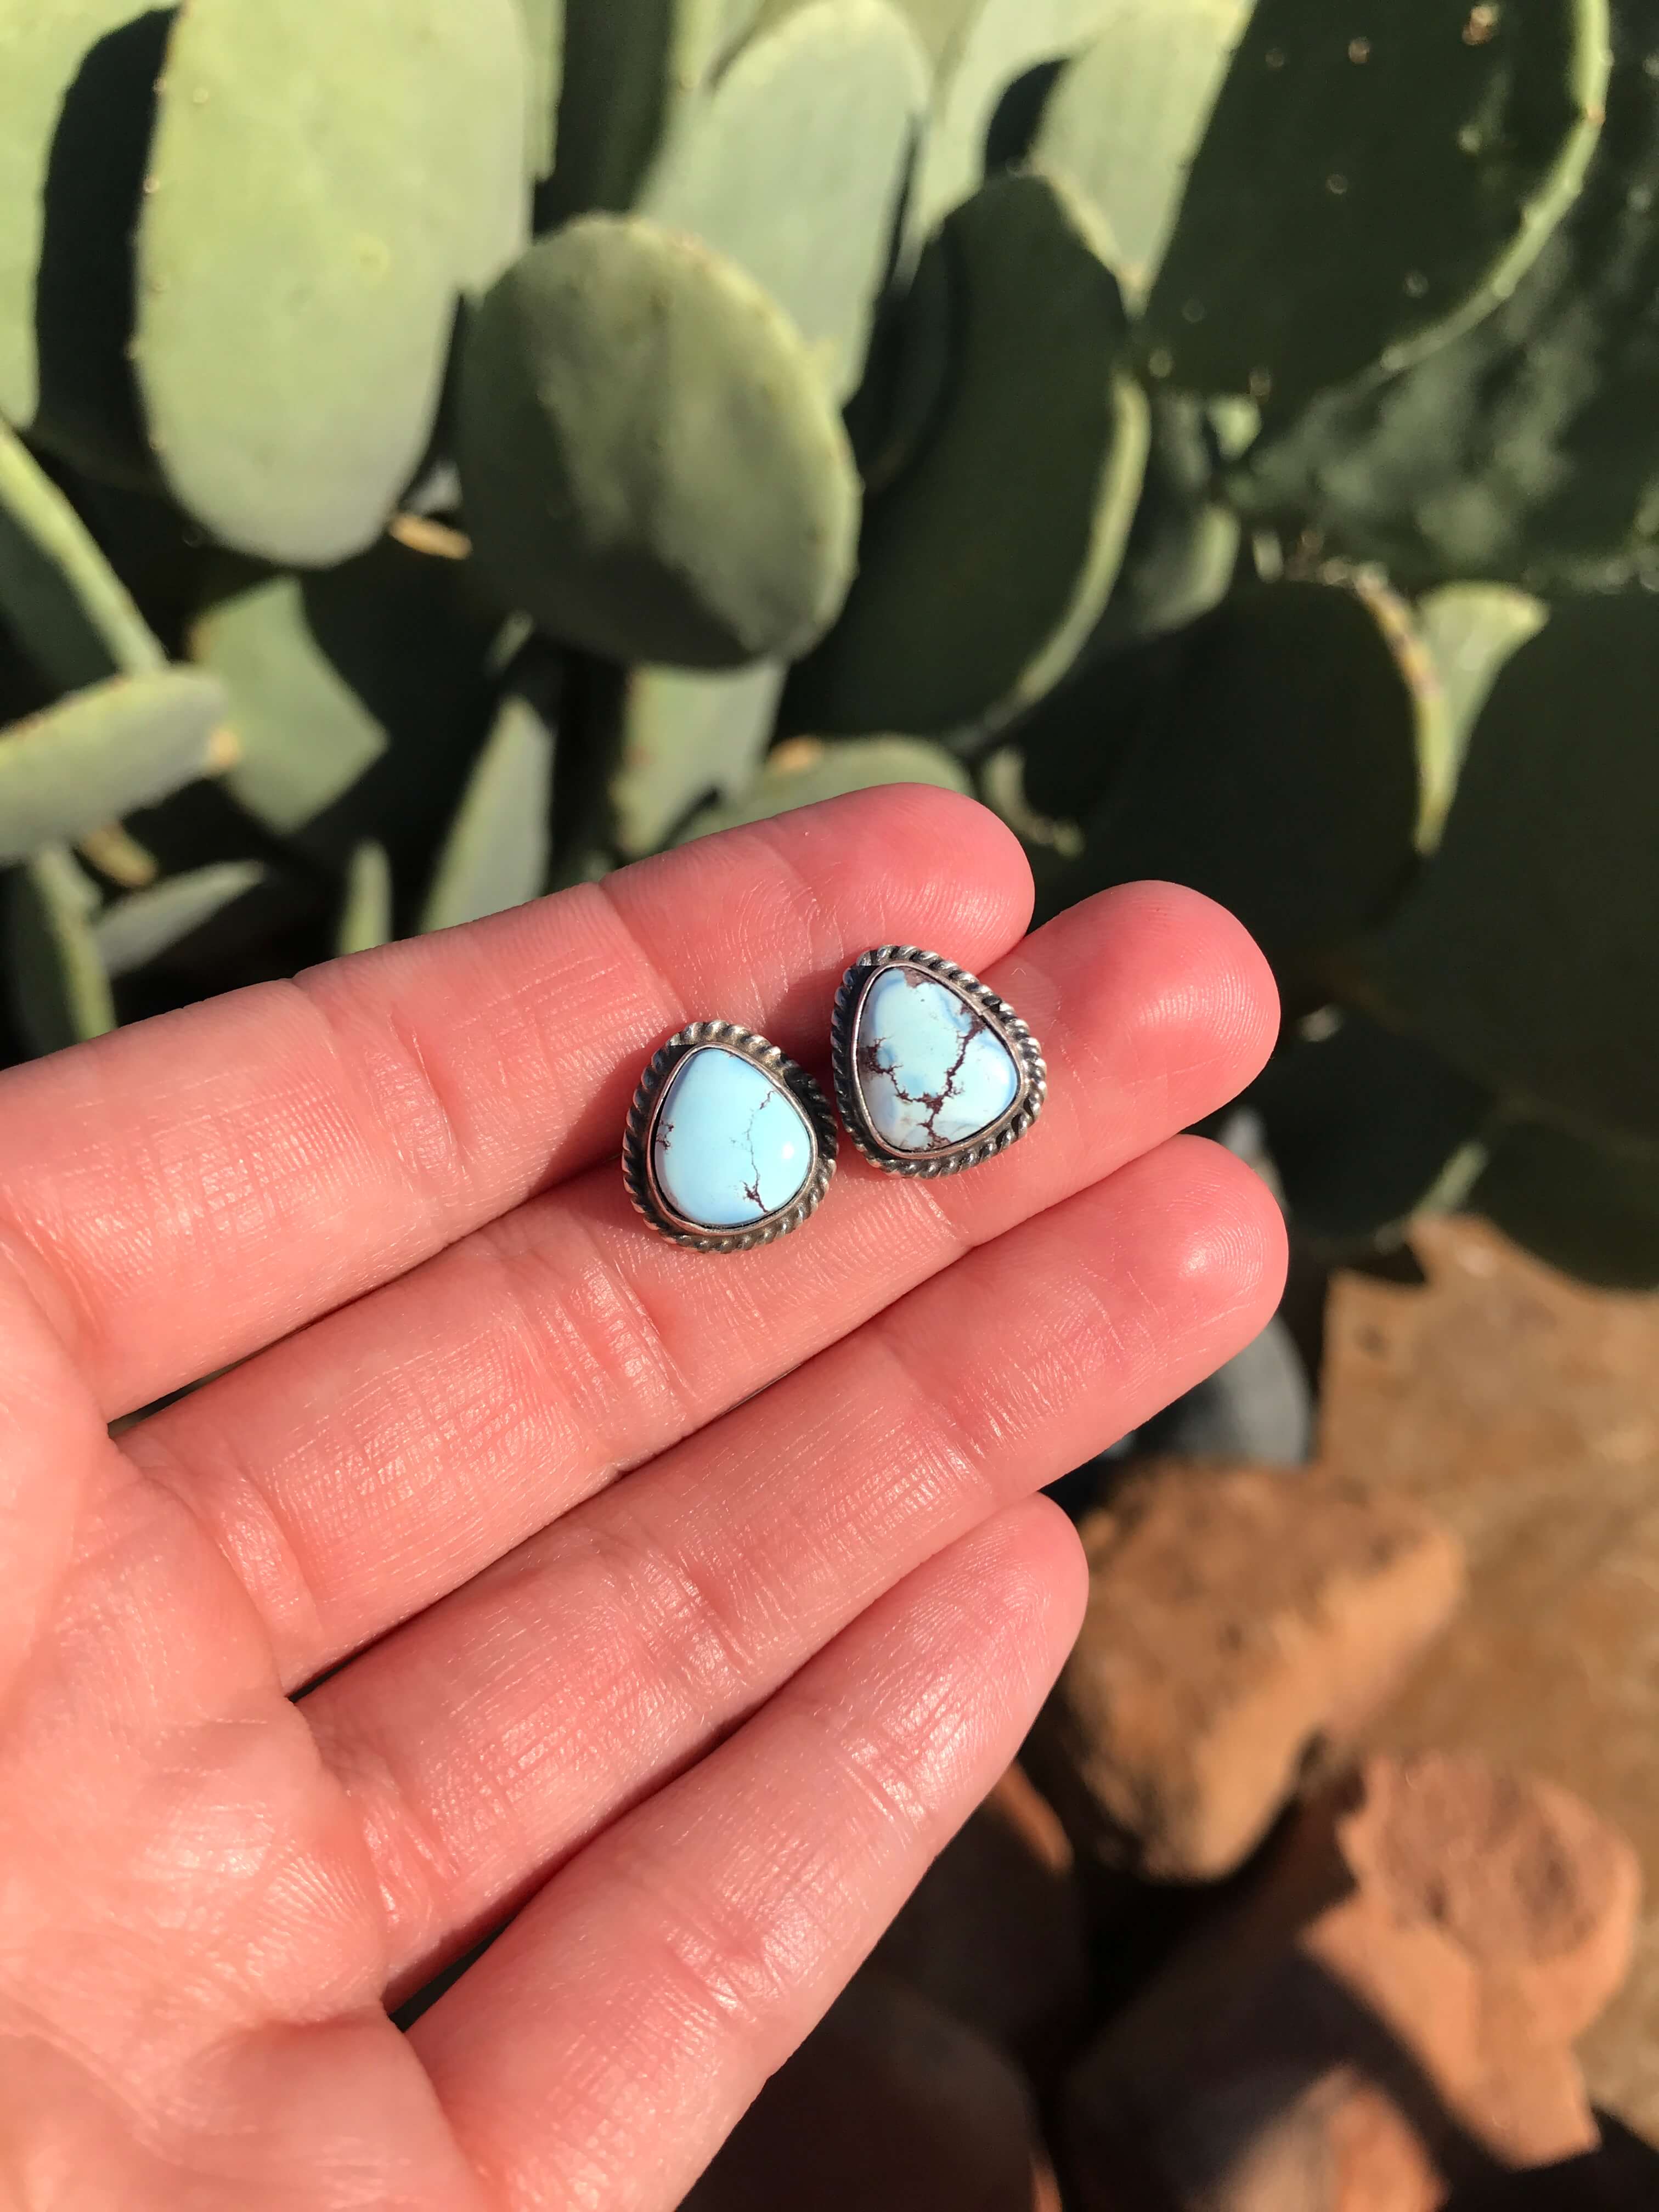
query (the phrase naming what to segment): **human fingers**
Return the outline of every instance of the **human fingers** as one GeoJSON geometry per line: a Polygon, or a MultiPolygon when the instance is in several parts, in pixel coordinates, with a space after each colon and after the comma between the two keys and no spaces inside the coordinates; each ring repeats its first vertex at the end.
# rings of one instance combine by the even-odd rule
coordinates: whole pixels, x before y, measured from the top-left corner
{"type": "Polygon", "coordinates": [[[1278,1209],[1257,1178],[1218,1147],[1184,1138],[979,1249],[811,1364],[575,1512],[331,1678],[302,1704],[326,1764],[345,1787],[367,1836],[386,1913],[393,1990],[417,1984],[617,1815],[719,1740],[887,1589],[955,1538],[1101,1449],[1250,1340],[1270,1316],[1283,1279],[1284,1231],[1278,1209]]]}
{"type": "Polygon", "coordinates": [[[667,1246],[640,1227],[612,1165],[520,1209],[375,1297],[326,1320],[144,1425],[128,1443],[142,1469],[175,1489],[206,1522],[256,1597],[289,1682],[297,1685],[453,1589],[588,1495],[804,1361],[959,1257],[1069,1196],[1218,1107],[1253,1075],[1272,1044],[1277,1012],[1266,963],[1237,925],[1208,901],[1165,885],[1110,893],[1066,915],[994,966],[990,979],[1036,1025],[1051,1063],[1049,1106],[1028,1139],[971,1175],[931,1184],[883,1176],[853,1156],[811,1228],[768,1251],[716,1260],[667,1246]]]}
{"type": "Polygon", "coordinates": [[[0,1710],[3,1710],[5,1689],[40,1634],[71,1557],[82,1516],[124,1472],[98,1412],[25,1284],[0,1255],[0,1347],[4,1347],[0,1398],[0,1559],[4,1562],[5,1601],[0,1607],[0,1710]]]}
{"type": "Polygon", "coordinates": [[[970,966],[1000,957],[1018,938],[1030,915],[1030,877],[1016,841],[989,813],[954,794],[909,787],[865,793],[702,842],[468,929],[401,945],[131,1029],[0,1078],[0,1237],[110,1416],[129,1411],[223,1367],[405,1270],[550,1183],[612,1151],[643,1057],[684,1022],[714,1014],[766,1030],[790,1052],[812,1051],[848,951],[897,937],[947,945],[970,966]]]}
{"type": "Polygon", "coordinates": [[[936,1559],[864,1617],[736,1735],[691,1771],[620,1822],[540,1894],[503,1937],[411,2030],[411,2040],[463,2144],[505,2209],[603,2203],[609,2212],[670,2212],[763,2083],[822,2016],[938,1850],[1006,1765],[1075,1638],[1085,1598],[1085,1570],[1075,1536],[1059,1512],[1040,1499],[1012,1511],[936,1559]]]}

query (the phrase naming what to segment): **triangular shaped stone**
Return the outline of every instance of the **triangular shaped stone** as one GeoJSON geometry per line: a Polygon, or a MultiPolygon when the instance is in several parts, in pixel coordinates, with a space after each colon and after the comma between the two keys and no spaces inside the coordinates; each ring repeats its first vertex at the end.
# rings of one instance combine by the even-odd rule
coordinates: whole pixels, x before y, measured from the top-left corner
{"type": "Polygon", "coordinates": [[[696,1227],[719,1231],[751,1227],[790,1206],[806,1187],[814,1164],[813,1136],[806,1117],[791,1094],[752,1060],[720,1046],[706,1046],[691,1053],[673,1073],[657,1117],[653,1143],[653,1176],[659,1194],[675,1215],[696,1227]]]}
{"type": "Polygon", "coordinates": [[[1022,1074],[1012,1051],[986,1015],[950,986],[909,966],[897,966],[880,972],[863,996],[855,1043],[856,1080],[868,1123],[880,1142],[896,1154],[921,1158],[960,1147],[1003,1120],[1018,1098],[1022,1074]]]}

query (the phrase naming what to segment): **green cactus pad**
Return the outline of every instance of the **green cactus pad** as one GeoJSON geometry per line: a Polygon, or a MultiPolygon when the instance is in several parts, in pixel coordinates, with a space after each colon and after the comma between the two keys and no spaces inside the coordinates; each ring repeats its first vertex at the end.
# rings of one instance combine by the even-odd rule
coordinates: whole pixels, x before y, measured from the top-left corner
{"type": "MultiPolygon", "coordinates": [[[[1121,882],[1155,878],[1189,884],[1228,907],[1279,964],[1295,969],[1386,917],[1413,878],[1420,802],[1419,699],[1389,604],[1331,584],[1290,583],[1234,595],[1191,629],[1102,668],[1103,689],[1115,675],[1136,708],[1132,726],[1110,732],[1118,769],[1084,823],[1087,850],[1058,889],[1063,903],[1121,882]]],[[[1035,801],[1047,811],[1054,803],[1046,785],[1034,785],[1035,801]]]]}
{"type": "Polygon", "coordinates": [[[985,770],[1006,751],[1017,751],[1020,759],[1019,804],[1036,818],[1073,827],[1073,859],[1081,856],[1080,823],[1107,799],[1145,728],[1164,708],[1164,691],[1178,678],[1185,647],[1183,635],[1097,657],[1084,655],[1060,684],[1010,726],[999,752],[986,756],[985,770]]]}
{"type": "Polygon", "coordinates": [[[1582,195],[1505,304],[1477,326],[1398,376],[1363,378],[1326,395],[1251,455],[1233,490],[1251,512],[1316,527],[1352,556],[1382,562],[1413,589],[1468,575],[1505,579],[1538,591],[1607,587],[1659,574],[1659,412],[1651,405],[1659,357],[1659,76],[1646,67],[1652,42],[1644,17],[1630,18],[1608,90],[1607,117],[1582,195]]]}
{"type": "Polygon", "coordinates": [[[553,171],[556,154],[558,108],[562,80],[565,8],[564,0],[517,0],[524,22],[528,64],[528,119],[526,144],[527,173],[533,182],[546,179],[553,171]]]}
{"type": "Polygon", "coordinates": [[[138,244],[139,305],[134,356],[157,456],[171,489],[222,543],[283,564],[326,566],[364,549],[375,538],[426,447],[439,400],[458,296],[490,282],[520,247],[527,220],[522,147],[526,54],[510,0],[191,0],[174,20],[138,244]]]}
{"type": "Polygon", "coordinates": [[[468,590],[469,563],[424,557],[388,539],[367,555],[320,574],[264,579],[218,599],[192,628],[191,655],[221,676],[229,692],[244,757],[227,781],[234,798],[270,832],[295,842],[314,860],[339,870],[366,836],[386,845],[397,867],[420,881],[447,828],[496,704],[486,664],[498,624],[468,590]]]}
{"type": "Polygon", "coordinates": [[[938,418],[951,382],[958,342],[958,307],[946,258],[943,253],[924,253],[909,282],[890,290],[883,302],[863,385],[846,412],[868,501],[881,495],[908,469],[938,418]]]}
{"type": "Polygon", "coordinates": [[[1659,1151],[1601,1144],[1541,1122],[1519,1120],[1504,1127],[1493,1146],[1488,1166],[1468,1198],[1470,1210],[1484,1215],[1514,1241],[1547,1263],[1580,1279],[1608,1290],[1644,1292],[1659,1290],[1659,1151]]]}
{"type": "Polygon", "coordinates": [[[789,728],[815,735],[990,733],[1048,690],[1065,672],[1101,616],[1116,575],[1140,489],[1148,440],[1146,402],[1138,387],[1112,368],[1126,332],[1117,289],[1088,212],[1060,186],[1032,174],[997,179],[952,216],[931,252],[945,257],[959,306],[959,351],[939,415],[912,465],[868,511],[857,581],[838,627],[792,683],[786,709],[789,728]]]}
{"type": "MultiPolygon", "coordinates": [[[[911,23],[932,66],[940,68],[959,45],[963,34],[982,4],[982,0],[901,0],[903,12],[911,23]]],[[[770,8],[786,8],[798,3],[798,0],[770,0],[770,8]]]]}
{"type": "Polygon", "coordinates": [[[120,900],[104,910],[94,926],[94,937],[106,974],[116,980],[143,969],[210,923],[228,908],[266,881],[269,871],[257,861],[221,862],[168,879],[120,900]]]}
{"type": "Polygon", "coordinates": [[[1151,443],[1145,480],[1121,567],[1106,611],[1089,648],[1091,653],[1121,650],[1185,627],[1209,611],[1230,589],[1238,565],[1242,533],[1237,517],[1218,495],[1200,406],[1187,396],[1158,393],[1152,398],[1151,443]]]}
{"type": "Polygon", "coordinates": [[[550,869],[552,786],[556,741],[553,731],[527,701],[511,695],[504,701],[477,763],[441,860],[421,921],[421,929],[428,933],[471,922],[526,903],[546,890],[550,869]]]}
{"type": "Polygon", "coordinates": [[[489,295],[469,331],[460,384],[460,453],[467,520],[480,562],[508,604],[523,607],[551,635],[617,660],[715,669],[803,653],[836,618],[853,574],[860,495],[845,434],[801,337],[750,277],[697,243],[638,217],[591,216],[537,244],[489,295]]]}
{"type": "Polygon", "coordinates": [[[1200,149],[1146,316],[1145,343],[1152,368],[1188,389],[1272,398],[1281,409],[1380,360],[1395,367],[1462,327],[1507,296],[1577,193],[1600,127],[1610,58],[1607,0],[1550,0],[1471,9],[1455,0],[1413,7],[1331,9],[1327,0],[1258,0],[1200,149]]]}
{"type": "Polygon", "coordinates": [[[71,89],[99,42],[153,10],[153,0],[0,0],[0,207],[5,213],[0,222],[0,416],[22,429],[33,425],[41,400],[36,319],[37,296],[47,217],[47,183],[54,148],[71,89]]]}
{"type": "Polygon", "coordinates": [[[1652,1052],[1647,1011],[1659,1003],[1659,869],[1653,862],[1659,810],[1659,748],[1652,740],[1653,700],[1659,696],[1659,604],[1646,593],[1559,602],[1546,627],[1507,660],[1479,721],[1440,848],[1411,897],[1370,951],[1366,968],[1380,1004],[1465,1072],[1522,1106],[1620,1139],[1659,1141],[1659,1063],[1652,1052]]]}
{"type": "Polygon", "coordinates": [[[348,863],[343,898],[334,945],[337,957],[347,957],[378,948],[392,941],[395,932],[393,882],[390,860],[383,846],[367,840],[354,848],[348,863]]]}
{"type": "Polygon", "coordinates": [[[1455,796],[1458,781],[1481,714],[1506,661],[1545,625],[1549,610],[1532,596],[1504,585],[1457,583],[1427,596],[1416,609],[1416,629],[1442,689],[1443,711],[1437,719],[1434,743],[1425,757],[1424,811],[1419,836],[1419,849],[1427,854],[1437,847],[1455,796]]]}
{"type": "Polygon", "coordinates": [[[623,213],[633,207],[650,166],[669,138],[685,105],[704,86],[717,63],[738,44],[759,12],[755,0],[565,0],[563,82],[557,129],[557,161],[540,211],[544,223],[552,226],[591,211],[623,213]]]}
{"type": "MultiPolygon", "coordinates": [[[[717,68],[735,52],[744,40],[762,24],[769,11],[768,0],[721,0],[714,26],[712,67],[717,68]]],[[[792,11],[803,0],[772,0],[779,15],[792,11]]]]}
{"type": "Polygon", "coordinates": [[[228,757],[225,728],[229,707],[224,688],[209,675],[187,669],[167,670],[117,678],[72,695],[48,711],[0,733],[0,863],[18,860],[49,842],[68,842],[216,770],[228,757]]]}
{"type": "Polygon", "coordinates": [[[1233,52],[1249,17],[1252,0],[1125,0],[1105,13],[1098,36],[1065,69],[1046,105],[1032,155],[1040,166],[1075,183],[1103,216],[1114,243],[1126,298],[1136,312],[1146,305],[1168,247],[1194,155],[1206,131],[1233,52]]]}
{"type": "Polygon", "coordinates": [[[761,775],[739,797],[702,811],[683,834],[682,842],[770,818],[811,805],[872,788],[915,784],[966,793],[972,786],[962,764],[941,747],[915,738],[883,738],[824,743],[809,738],[790,739],[768,763],[761,775]]]}
{"type": "Polygon", "coordinates": [[[933,124],[923,154],[910,214],[911,235],[925,239],[945,216],[975,191],[984,179],[988,137],[998,107],[1008,88],[1031,68],[1078,53],[1114,11],[1115,0],[981,0],[971,12],[925,0],[918,11],[933,21],[923,40],[938,48],[938,82],[933,124]]]}
{"type": "Polygon", "coordinates": [[[1415,1040],[1384,1030],[1360,1013],[1347,1013],[1316,1036],[1293,1038],[1249,1094],[1249,1103],[1261,1118],[1271,1157],[1298,1233],[1328,1248],[1352,1249],[1397,1235],[1413,1214],[1461,1203],[1484,1161],[1480,1146],[1496,1103],[1488,1093],[1415,1040]]]}
{"type": "Polygon", "coordinates": [[[277,577],[228,598],[203,617],[191,636],[192,656],[221,679],[231,697],[242,757],[226,781],[233,797],[270,830],[290,836],[323,813],[364,776],[387,749],[386,730],[319,646],[308,620],[301,585],[293,577],[277,577]]]}
{"type": "Polygon", "coordinates": [[[619,765],[611,787],[617,848],[625,858],[638,858],[663,846],[694,808],[714,794],[726,800],[748,789],[758,771],[772,737],[785,672],[775,663],[763,663],[753,668],[714,676],[670,669],[640,667],[627,671],[620,687],[619,765]]]}
{"type": "Polygon", "coordinates": [[[7,879],[5,907],[6,961],[16,1024],[32,1053],[43,1055],[112,1030],[117,1020],[110,981],[100,957],[93,927],[97,895],[67,850],[57,845],[45,847],[7,879]]]}
{"type": "MultiPolygon", "coordinates": [[[[35,11],[60,27],[86,40],[52,123],[50,148],[21,224],[22,259],[35,258],[25,306],[33,327],[25,344],[37,401],[28,432],[38,445],[102,480],[143,489],[155,483],[130,353],[133,319],[133,243],[154,130],[155,90],[171,18],[165,9],[122,10],[127,19],[111,28],[107,6],[82,7],[71,4],[35,11]]],[[[38,29],[22,39],[26,63],[45,60],[38,29]]],[[[19,118],[25,136],[42,118],[34,111],[19,118]]],[[[0,34],[0,81],[10,58],[0,34]]]]}
{"type": "Polygon", "coordinates": [[[166,657],[127,591],[70,503],[14,434],[0,423],[0,615],[47,678],[58,689],[75,690],[119,672],[136,674],[161,668],[166,657]]]}
{"type": "Polygon", "coordinates": [[[926,61],[908,24],[884,0],[812,0],[770,33],[754,40],[684,112],[679,127],[646,182],[639,210],[670,228],[690,233],[747,270],[792,317],[808,343],[833,399],[844,403],[861,380],[874,309],[888,271],[896,221],[929,88],[926,61]]]}

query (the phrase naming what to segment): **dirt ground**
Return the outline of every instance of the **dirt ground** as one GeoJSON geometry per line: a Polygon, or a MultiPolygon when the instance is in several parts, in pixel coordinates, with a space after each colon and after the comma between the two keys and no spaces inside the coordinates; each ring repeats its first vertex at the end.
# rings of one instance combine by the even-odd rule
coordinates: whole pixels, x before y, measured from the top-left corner
{"type": "Polygon", "coordinates": [[[1467,1541],[1473,1574],[1469,1606],[1376,1732],[1382,1748],[1471,1747],[1563,1783],[1623,1826],[1642,1855],[1649,1889],[1637,1960],[1629,1984],[1582,2048],[1595,2101],[1659,2142],[1659,1300],[1590,1293],[1528,1261],[1480,1224],[1451,1221],[1426,1224],[1413,1238],[1431,1285],[1416,1291],[1346,1275],[1337,1283],[1329,1317],[1323,1462],[1342,1472],[1393,1483],[1439,1510],[1467,1541]]]}

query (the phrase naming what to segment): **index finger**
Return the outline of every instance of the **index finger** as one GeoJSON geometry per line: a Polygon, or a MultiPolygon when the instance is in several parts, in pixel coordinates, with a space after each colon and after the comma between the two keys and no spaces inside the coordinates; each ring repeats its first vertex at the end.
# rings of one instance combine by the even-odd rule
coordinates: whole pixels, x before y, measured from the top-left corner
{"type": "Polygon", "coordinates": [[[130,1410],[229,1364],[400,1273],[532,1194],[615,1151],[641,1062],[665,1036],[696,1018],[723,1018],[760,1029],[808,1064],[823,1060],[834,988],[849,960],[878,942],[918,941],[976,968],[1017,943],[1030,918],[1031,878],[1016,839],[983,808],[949,793],[906,786],[860,794],[704,842],[465,930],[401,945],[152,1022],[0,1078],[0,1234],[110,1416],[130,1410]]]}

